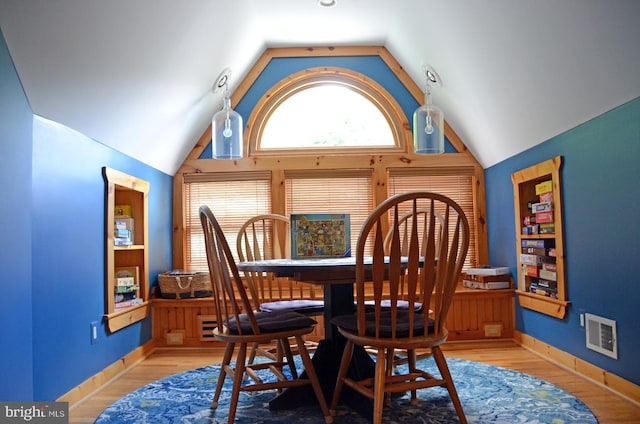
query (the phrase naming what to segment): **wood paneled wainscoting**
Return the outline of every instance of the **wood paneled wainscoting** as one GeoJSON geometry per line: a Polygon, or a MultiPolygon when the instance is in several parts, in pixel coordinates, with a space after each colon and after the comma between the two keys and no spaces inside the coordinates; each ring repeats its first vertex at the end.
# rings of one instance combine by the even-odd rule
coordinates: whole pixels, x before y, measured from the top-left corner
{"type": "MultiPolygon", "coordinates": [[[[494,290],[482,290],[459,287],[454,297],[447,325],[450,340],[510,339],[514,337],[515,316],[514,289],[494,290]]],[[[210,347],[216,343],[211,334],[215,318],[215,311],[212,298],[199,298],[175,300],[171,299],[153,298],[152,305],[153,339],[157,347],[210,347]]],[[[324,331],[323,317],[313,316],[319,323],[308,339],[318,341],[323,337],[324,331]]]]}

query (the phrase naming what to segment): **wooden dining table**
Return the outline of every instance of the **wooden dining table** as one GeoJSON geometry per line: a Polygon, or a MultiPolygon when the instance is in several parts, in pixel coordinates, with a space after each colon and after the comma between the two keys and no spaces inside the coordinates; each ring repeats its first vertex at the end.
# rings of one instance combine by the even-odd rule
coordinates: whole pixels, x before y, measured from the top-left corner
{"type": "MultiPolygon", "coordinates": [[[[355,273],[356,267],[354,256],[344,258],[296,259],[277,259],[241,262],[237,264],[239,270],[245,272],[268,272],[280,277],[288,277],[299,282],[319,285],[323,286],[324,300],[324,316],[325,334],[312,358],[315,370],[319,377],[327,402],[331,402],[336,382],[339,366],[346,340],[330,322],[334,316],[355,313],[354,294],[355,273]]],[[[290,409],[297,406],[315,403],[315,397],[309,385],[287,389],[270,402],[270,410],[290,409]]],[[[375,374],[375,363],[363,347],[355,346],[348,375],[353,379],[373,378],[375,374]]],[[[373,407],[370,400],[345,386],[340,400],[364,416],[371,416],[373,407]]]]}

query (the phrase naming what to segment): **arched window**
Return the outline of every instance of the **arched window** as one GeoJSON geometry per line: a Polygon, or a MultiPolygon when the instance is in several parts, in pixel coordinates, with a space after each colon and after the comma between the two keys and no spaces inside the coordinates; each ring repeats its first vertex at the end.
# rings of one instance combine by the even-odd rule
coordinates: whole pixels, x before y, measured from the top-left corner
{"type": "Polygon", "coordinates": [[[252,155],[287,154],[315,154],[326,151],[351,153],[363,150],[369,153],[378,151],[382,152],[405,151],[407,120],[394,98],[380,85],[361,74],[347,69],[323,67],[307,69],[292,75],[275,85],[258,103],[248,121],[249,135],[249,150],[252,155]]]}

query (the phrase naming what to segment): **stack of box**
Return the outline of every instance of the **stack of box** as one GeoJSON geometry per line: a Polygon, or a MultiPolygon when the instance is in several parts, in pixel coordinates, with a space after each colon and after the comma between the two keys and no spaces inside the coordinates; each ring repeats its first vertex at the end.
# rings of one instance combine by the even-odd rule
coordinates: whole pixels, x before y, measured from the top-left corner
{"type": "Polygon", "coordinates": [[[114,209],[115,214],[114,219],[114,245],[119,246],[129,246],[134,244],[134,220],[131,216],[131,205],[116,205],[114,209]]]}
{"type": "Polygon", "coordinates": [[[520,260],[522,275],[524,277],[528,277],[529,283],[527,289],[529,292],[553,298],[557,298],[556,258],[555,241],[553,239],[522,239],[522,249],[520,255],[520,260]]]}
{"type": "Polygon", "coordinates": [[[463,287],[489,290],[502,289],[506,289],[511,288],[511,277],[509,267],[481,267],[477,268],[469,268],[463,275],[463,287]]]}
{"type": "Polygon", "coordinates": [[[535,190],[538,197],[537,202],[530,202],[528,205],[531,214],[524,217],[522,230],[523,235],[538,234],[551,234],[555,233],[555,229],[553,207],[553,190],[552,181],[548,180],[535,185],[535,190]]]}

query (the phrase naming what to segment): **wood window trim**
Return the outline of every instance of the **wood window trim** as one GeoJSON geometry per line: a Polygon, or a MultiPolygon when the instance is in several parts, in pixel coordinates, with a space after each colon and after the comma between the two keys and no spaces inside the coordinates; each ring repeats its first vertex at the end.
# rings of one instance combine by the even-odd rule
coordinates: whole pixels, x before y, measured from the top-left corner
{"type": "MultiPolygon", "coordinates": [[[[458,153],[446,153],[438,155],[418,155],[412,152],[394,152],[379,154],[356,153],[349,155],[338,156],[329,154],[321,154],[295,157],[286,155],[258,157],[253,156],[227,161],[198,158],[211,142],[211,126],[206,129],[174,177],[174,192],[173,209],[174,213],[173,264],[174,268],[183,268],[184,218],[184,174],[204,173],[266,171],[272,174],[272,206],[275,213],[284,213],[284,170],[342,169],[355,168],[371,169],[373,173],[374,206],[386,199],[386,181],[388,168],[436,168],[443,169],[461,167],[472,167],[474,174],[473,179],[478,252],[478,263],[483,264],[488,263],[488,240],[486,222],[486,204],[484,170],[475,158],[468,150],[461,139],[445,120],[445,137],[458,153]]],[[[274,58],[316,57],[331,56],[340,57],[379,56],[418,103],[423,101],[424,93],[389,52],[382,46],[341,46],[335,47],[292,48],[268,48],[257,61],[231,96],[232,105],[236,106],[274,58]]]]}
{"type": "Polygon", "coordinates": [[[316,67],[302,70],[288,76],[270,88],[256,104],[247,122],[247,134],[245,138],[245,150],[251,156],[288,155],[286,156],[315,155],[327,152],[345,154],[351,154],[363,151],[383,153],[392,152],[406,152],[410,149],[412,137],[409,123],[401,107],[395,99],[382,85],[360,73],[348,69],[336,67],[316,67]],[[359,94],[372,103],[382,114],[390,128],[394,142],[394,146],[363,146],[337,147],[333,146],[312,148],[294,149],[285,148],[279,149],[261,149],[260,142],[264,129],[272,113],[284,102],[295,94],[307,89],[331,85],[345,87],[359,94]]]}

